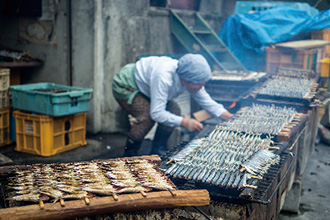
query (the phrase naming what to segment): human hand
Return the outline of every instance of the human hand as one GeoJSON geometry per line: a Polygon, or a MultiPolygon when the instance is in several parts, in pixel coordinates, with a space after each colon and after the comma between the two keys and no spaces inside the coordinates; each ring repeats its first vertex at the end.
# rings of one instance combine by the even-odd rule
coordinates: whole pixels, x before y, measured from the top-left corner
{"type": "Polygon", "coordinates": [[[200,132],[203,128],[203,124],[194,119],[183,118],[181,125],[181,126],[186,128],[191,132],[196,131],[200,132]]]}
{"type": "Polygon", "coordinates": [[[227,111],[223,113],[220,117],[220,119],[227,121],[228,120],[232,117],[233,117],[233,113],[232,115],[231,113],[227,111]]]}

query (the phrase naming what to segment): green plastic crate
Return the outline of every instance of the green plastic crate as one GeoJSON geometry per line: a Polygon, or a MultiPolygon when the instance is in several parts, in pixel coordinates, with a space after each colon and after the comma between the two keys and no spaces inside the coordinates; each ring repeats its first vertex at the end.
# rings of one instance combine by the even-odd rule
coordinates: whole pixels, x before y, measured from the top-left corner
{"type": "Polygon", "coordinates": [[[87,112],[89,108],[90,98],[91,100],[93,90],[89,88],[84,88],[61,85],[59,85],[52,83],[35,83],[33,84],[27,84],[14,86],[10,86],[12,97],[12,105],[14,109],[28,111],[46,115],[55,116],[62,116],[74,114],[82,112],[87,112]]]}

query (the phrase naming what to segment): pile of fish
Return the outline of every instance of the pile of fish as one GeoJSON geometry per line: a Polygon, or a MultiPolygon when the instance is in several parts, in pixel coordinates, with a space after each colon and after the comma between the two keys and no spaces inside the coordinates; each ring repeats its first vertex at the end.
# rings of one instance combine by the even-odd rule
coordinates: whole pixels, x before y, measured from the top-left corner
{"type": "Polygon", "coordinates": [[[302,69],[288,68],[284,68],[278,67],[275,73],[274,74],[275,77],[286,77],[300,79],[310,79],[314,77],[315,77],[315,72],[311,70],[302,69]]]}
{"type": "Polygon", "coordinates": [[[281,107],[273,105],[267,105],[253,104],[251,108],[245,108],[243,112],[239,115],[230,120],[225,125],[232,130],[236,130],[250,132],[268,134],[272,135],[276,135],[287,125],[292,121],[297,112],[294,108],[286,107],[281,107]]]}
{"type": "Polygon", "coordinates": [[[259,91],[259,94],[264,95],[273,96],[286,97],[303,99],[305,97],[311,92],[311,88],[314,82],[315,81],[307,79],[301,78],[300,79],[294,78],[281,77],[277,77],[272,79],[259,91]]]}
{"type": "Polygon", "coordinates": [[[253,155],[260,151],[268,148],[272,142],[270,137],[263,139],[259,135],[248,132],[242,133],[244,132],[233,131],[226,127],[219,125],[208,136],[193,143],[194,148],[192,152],[190,147],[187,154],[180,152],[178,157],[176,154],[173,158],[176,159],[174,164],[166,171],[166,173],[176,178],[181,178],[191,180],[200,181],[204,183],[220,186],[226,188],[241,189],[247,186],[246,181],[254,176],[260,179],[270,166],[279,162],[279,156],[267,150],[269,154],[259,154],[264,157],[262,161],[259,157],[253,159],[253,155]],[[268,165],[265,167],[265,160],[268,165]],[[200,146],[196,147],[197,143],[200,146]]]}
{"type": "Polygon", "coordinates": [[[64,164],[65,163],[51,164],[40,164],[28,165],[23,168],[17,168],[13,177],[10,177],[8,187],[11,192],[11,199],[18,201],[37,202],[41,200],[45,201],[50,200],[56,201],[64,199],[82,199],[88,197],[92,197],[96,195],[114,195],[122,193],[134,193],[138,192],[143,193],[154,190],[175,190],[173,183],[161,172],[157,168],[156,164],[148,160],[142,159],[134,159],[130,160],[93,161],[89,162],[80,162],[64,164]]]}

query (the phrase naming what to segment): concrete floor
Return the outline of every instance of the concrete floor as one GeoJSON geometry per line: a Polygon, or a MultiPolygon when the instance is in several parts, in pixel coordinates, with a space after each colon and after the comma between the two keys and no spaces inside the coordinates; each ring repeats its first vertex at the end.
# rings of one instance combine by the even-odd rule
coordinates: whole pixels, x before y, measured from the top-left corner
{"type": "MultiPolygon", "coordinates": [[[[285,213],[281,213],[278,220],[305,220],[309,219],[322,220],[330,219],[330,189],[329,185],[330,181],[330,146],[323,144],[316,145],[315,151],[308,162],[305,172],[303,184],[303,189],[299,214],[285,213]]],[[[15,164],[47,163],[58,162],[67,162],[97,159],[117,158],[123,156],[126,137],[122,134],[98,134],[100,135],[87,136],[87,145],[73,150],[49,157],[44,157],[17,152],[14,149],[15,145],[0,147],[0,153],[13,160],[15,164]]],[[[147,154],[150,152],[151,142],[147,140],[145,140],[139,152],[142,154],[147,154]]]]}
{"type": "Polygon", "coordinates": [[[321,143],[316,146],[314,151],[312,155],[307,164],[304,174],[303,186],[301,199],[300,206],[300,210],[299,214],[285,213],[281,213],[278,220],[311,220],[309,219],[318,220],[330,220],[330,146],[321,143]]]}
{"type": "MultiPolygon", "coordinates": [[[[0,153],[14,161],[14,164],[21,164],[44,163],[64,162],[83,161],[87,161],[95,159],[105,159],[122,157],[124,153],[124,147],[126,140],[126,136],[122,134],[116,134],[109,134],[87,135],[87,145],[62,153],[53,156],[45,157],[29,154],[18,152],[14,150],[15,146],[14,144],[9,146],[0,147],[0,153]]],[[[142,154],[148,154],[151,146],[149,140],[145,140],[139,152],[142,154]]]]}

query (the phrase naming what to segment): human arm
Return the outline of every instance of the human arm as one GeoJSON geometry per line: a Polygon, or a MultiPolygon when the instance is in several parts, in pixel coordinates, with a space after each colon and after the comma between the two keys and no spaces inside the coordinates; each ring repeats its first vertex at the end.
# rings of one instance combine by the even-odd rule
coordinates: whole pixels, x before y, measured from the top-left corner
{"type": "Polygon", "coordinates": [[[196,94],[191,94],[192,96],[199,105],[205,110],[213,116],[218,117],[223,120],[227,120],[233,116],[233,115],[226,110],[223,106],[223,105],[218,103],[214,101],[206,91],[204,87],[203,88],[199,90],[196,94]]]}
{"type": "Polygon", "coordinates": [[[226,111],[222,113],[219,118],[223,120],[227,121],[234,115],[230,113],[231,112],[226,111]]]}
{"type": "MultiPolygon", "coordinates": [[[[151,106],[150,113],[153,120],[157,122],[165,125],[174,127],[175,126],[179,126],[187,128],[190,131],[200,131],[203,129],[203,125],[195,119],[190,119],[175,115],[170,112],[166,110],[166,104],[168,101],[168,95],[173,89],[172,87],[173,83],[168,79],[162,77],[162,80],[158,79],[153,81],[150,86],[151,106]]],[[[164,73],[163,76],[167,76],[164,73]]]]}

